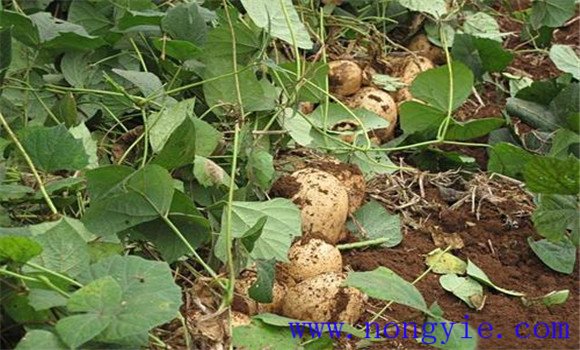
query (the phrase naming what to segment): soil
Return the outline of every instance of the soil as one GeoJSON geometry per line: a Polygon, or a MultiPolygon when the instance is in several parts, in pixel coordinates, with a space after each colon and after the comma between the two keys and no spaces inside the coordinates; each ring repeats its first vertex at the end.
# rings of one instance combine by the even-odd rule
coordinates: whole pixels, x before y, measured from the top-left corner
{"type": "MultiPolygon", "coordinates": [[[[455,235],[461,238],[463,248],[450,251],[463,260],[469,259],[482,269],[497,286],[523,292],[530,297],[539,297],[553,291],[570,289],[570,296],[565,304],[549,307],[538,305],[526,307],[520,298],[506,295],[489,288],[485,288],[485,306],[478,312],[438,285],[439,275],[430,272],[416,284],[429,306],[436,301],[443,310],[445,319],[462,323],[466,314],[469,318],[469,325],[475,329],[482,323],[489,322],[493,327],[493,336],[479,341],[479,349],[544,349],[547,345],[552,349],[576,349],[580,346],[579,331],[579,292],[578,261],[572,275],[560,274],[549,269],[537,258],[527,243],[528,237],[538,238],[529,215],[532,204],[529,197],[514,183],[486,180],[479,186],[490,186],[497,195],[491,201],[476,199],[476,212],[472,212],[471,200],[456,208],[452,208],[448,198],[443,198],[441,190],[431,183],[425,184],[423,198],[429,207],[414,211],[405,211],[403,216],[420,222],[416,229],[406,225],[404,239],[399,246],[392,248],[369,249],[362,251],[347,251],[343,253],[344,264],[356,271],[369,271],[381,266],[386,266],[408,281],[413,281],[425,271],[424,255],[437,248],[432,237],[436,235],[449,238],[455,235]],[[515,336],[514,327],[521,322],[526,322],[532,325],[537,322],[567,322],[569,326],[569,339],[519,339],[515,336]],[[496,334],[504,335],[501,339],[496,334]]],[[[416,321],[420,325],[424,320],[420,312],[394,303],[384,314],[385,319],[377,322],[382,325],[388,322],[416,321]]],[[[398,339],[377,343],[369,349],[404,349],[427,348],[411,339],[398,339]]],[[[384,302],[372,299],[370,309],[377,313],[384,306],[384,302]]],[[[360,322],[372,320],[373,315],[369,312],[360,322]]],[[[414,191],[420,196],[420,190],[417,185],[414,191]]]]}

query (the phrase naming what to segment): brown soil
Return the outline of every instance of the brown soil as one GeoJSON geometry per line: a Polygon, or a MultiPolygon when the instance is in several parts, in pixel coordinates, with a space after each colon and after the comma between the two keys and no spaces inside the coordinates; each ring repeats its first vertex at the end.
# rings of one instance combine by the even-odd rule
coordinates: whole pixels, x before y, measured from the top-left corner
{"type": "MultiPolygon", "coordinates": [[[[533,205],[529,197],[514,184],[503,181],[489,181],[484,175],[478,175],[475,180],[463,185],[457,179],[449,186],[469,194],[476,184],[475,214],[470,199],[455,209],[450,208],[449,198],[443,198],[441,190],[425,177],[422,200],[422,204],[401,212],[405,222],[418,221],[419,225],[406,225],[404,238],[401,244],[394,248],[369,249],[362,251],[348,251],[343,254],[344,264],[356,271],[369,271],[381,266],[388,267],[408,281],[413,281],[426,270],[425,255],[437,247],[432,237],[436,235],[450,238],[454,233],[461,238],[464,247],[450,252],[465,260],[469,259],[478,265],[497,286],[526,293],[529,297],[538,297],[557,290],[570,289],[570,297],[564,305],[549,307],[537,306],[525,307],[520,298],[506,295],[485,287],[485,305],[481,311],[474,310],[439,285],[439,276],[431,272],[416,284],[428,304],[438,302],[449,321],[462,322],[468,314],[470,326],[475,329],[484,321],[493,325],[493,337],[479,341],[479,349],[577,349],[579,345],[579,293],[578,262],[572,275],[560,274],[549,269],[537,258],[527,244],[527,237],[537,237],[529,216],[533,205]],[[532,325],[537,322],[567,322],[569,326],[569,339],[519,339],[515,336],[514,327],[521,322],[526,322],[532,325]],[[492,188],[489,200],[484,200],[484,193],[492,188]]],[[[387,207],[391,210],[402,202],[401,197],[407,197],[408,193],[398,192],[385,184],[397,181],[393,178],[374,183],[373,197],[382,196],[387,207]]],[[[383,315],[386,319],[378,323],[412,321],[419,323],[424,321],[422,314],[407,307],[393,304],[383,315]]],[[[400,339],[377,343],[369,349],[402,349],[427,348],[413,339],[400,339]]],[[[369,309],[377,312],[384,306],[384,302],[372,300],[369,309]]],[[[421,192],[419,184],[409,187],[419,197],[421,192]]],[[[370,320],[374,315],[368,313],[361,322],[370,320]]]]}

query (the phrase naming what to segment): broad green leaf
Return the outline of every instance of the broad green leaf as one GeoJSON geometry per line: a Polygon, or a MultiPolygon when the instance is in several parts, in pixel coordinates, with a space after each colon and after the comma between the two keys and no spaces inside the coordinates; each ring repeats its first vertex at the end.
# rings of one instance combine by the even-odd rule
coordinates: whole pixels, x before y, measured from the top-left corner
{"type": "Polygon", "coordinates": [[[461,259],[450,253],[442,251],[440,248],[436,248],[436,249],[428,253],[425,259],[425,262],[427,266],[431,267],[431,271],[438,274],[457,274],[462,275],[466,273],[467,264],[461,259]]]}
{"type": "Polygon", "coordinates": [[[533,81],[531,85],[518,91],[515,97],[528,101],[537,103],[546,106],[567,86],[557,80],[559,79],[547,79],[543,80],[533,81]]]}
{"type": "Polygon", "coordinates": [[[211,106],[225,104],[225,107],[215,111],[224,110],[228,107],[239,105],[237,90],[239,88],[241,99],[245,112],[269,110],[273,109],[275,104],[275,95],[271,96],[271,92],[274,87],[269,83],[264,80],[259,81],[251,68],[237,65],[239,71],[237,82],[233,75],[234,69],[231,57],[220,58],[212,56],[211,60],[205,62],[206,66],[204,76],[205,80],[217,78],[217,79],[209,81],[202,85],[207,104],[211,106]],[[229,76],[223,76],[229,74],[229,76]]]}
{"type": "Polygon", "coordinates": [[[388,247],[393,247],[399,244],[402,240],[400,217],[396,214],[390,214],[378,201],[371,200],[360,208],[354,214],[354,220],[347,221],[347,228],[352,232],[356,234],[363,240],[370,240],[382,238],[388,238],[388,240],[380,245],[388,247]]]}
{"type": "MultiPolygon", "coordinates": [[[[471,13],[467,15],[463,23],[463,31],[468,34],[472,35],[479,38],[483,38],[490,39],[497,42],[502,43],[502,35],[499,25],[494,17],[484,12],[477,12],[475,13],[471,13]]],[[[455,41],[453,46],[457,45],[455,41]]]]}
{"type": "MultiPolygon", "coordinates": [[[[232,204],[232,220],[231,225],[233,238],[240,238],[261,219],[267,216],[267,221],[263,227],[261,237],[254,243],[254,248],[250,254],[252,258],[267,260],[274,258],[279,261],[288,261],[287,252],[294,238],[301,235],[301,225],[300,212],[297,206],[288,199],[278,198],[263,202],[244,202],[234,201],[232,204]]],[[[216,250],[216,254],[221,260],[225,259],[225,252],[222,250],[225,245],[225,233],[227,216],[225,207],[222,216],[222,229],[218,241],[217,246],[223,248],[216,250]]]]}
{"type": "Polygon", "coordinates": [[[559,290],[561,291],[557,291],[551,292],[545,295],[542,299],[542,303],[546,306],[550,306],[564,304],[567,300],[569,296],[570,292],[569,290],[559,290]]]}
{"type": "Polygon", "coordinates": [[[2,302],[3,312],[14,321],[21,324],[40,323],[50,322],[54,320],[54,316],[47,310],[37,311],[29,305],[28,297],[23,293],[17,293],[14,291],[3,289],[3,294],[4,294],[2,302]]]}
{"type": "MultiPolygon", "coordinates": [[[[78,125],[77,105],[73,93],[68,93],[55,103],[52,109],[54,115],[60,123],[64,123],[64,125],[68,128],[78,125]]],[[[50,119],[46,121],[52,122],[52,124],[56,124],[50,119]]]]}
{"type": "Polygon", "coordinates": [[[38,29],[38,34],[42,47],[64,51],[72,49],[75,50],[89,50],[97,48],[107,44],[102,38],[88,34],[82,26],[55,18],[49,12],[38,12],[29,16],[30,19],[38,29]]]}
{"type": "Polygon", "coordinates": [[[524,172],[524,178],[527,186],[532,192],[539,193],[552,194],[575,195],[579,193],[580,189],[580,161],[575,157],[569,157],[565,159],[560,159],[556,158],[535,156],[525,165],[524,172]]]}
{"type": "Polygon", "coordinates": [[[579,151],[578,152],[580,140],[577,133],[566,129],[559,129],[555,134],[552,140],[552,146],[548,155],[552,157],[563,159],[568,158],[568,156],[573,154],[578,155],[579,151]]]}
{"type": "Polygon", "coordinates": [[[313,45],[308,32],[297,13],[291,0],[276,0],[272,1],[266,0],[242,0],[241,2],[251,18],[258,27],[266,29],[274,37],[281,39],[302,49],[311,49],[313,45]]]}
{"type": "Polygon", "coordinates": [[[478,266],[468,259],[467,266],[467,275],[484,284],[497,290],[498,291],[508,295],[515,296],[523,296],[526,294],[523,293],[506,289],[496,286],[489,278],[484,271],[479,268],[478,266]]]}
{"type": "Polygon", "coordinates": [[[325,96],[324,92],[327,81],[328,69],[328,65],[321,62],[312,63],[302,60],[303,74],[296,74],[296,64],[293,62],[282,63],[273,67],[278,73],[274,75],[279,86],[284,87],[290,92],[294,92],[299,87],[298,93],[296,97],[297,101],[311,102],[316,103],[324,100],[325,96]],[[301,79],[300,86],[296,85],[299,78],[301,79]]]}
{"type": "Polygon", "coordinates": [[[435,172],[441,172],[449,170],[462,169],[469,171],[474,171],[478,168],[474,158],[462,154],[457,152],[440,150],[436,148],[424,148],[418,153],[411,155],[410,160],[416,164],[420,169],[435,172]]]}
{"type": "Polygon", "coordinates": [[[262,189],[265,190],[269,189],[275,174],[273,163],[273,156],[268,152],[264,150],[253,150],[248,159],[248,164],[246,169],[248,178],[252,181],[262,189]]]}
{"type": "Polygon", "coordinates": [[[90,54],[82,52],[73,51],[65,53],[61,60],[60,69],[66,81],[72,86],[78,88],[84,88],[101,79],[100,74],[99,76],[100,71],[92,65],[90,54]]]}
{"type": "Polygon", "coordinates": [[[453,96],[450,96],[450,87],[451,85],[449,71],[449,65],[444,66],[423,72],[416,77],[411,86],[411,92],[415,98],[422,100],[441,111],[448,111],[449,107],[454,111],[465,102],[471,93],[474,81],[474,76],[470,69],[460,62],[452,62],[450,66],[453,72],[453,96]]]}
{"type": "Polygon", "coordinates": [[[431,315],[427,318],[427,322],[432,325],[428,336],[425,332],[420,339],[423,344],[431,345],[436,348],[448,350],[476,350],[478,347],[478,334],[471,326],[461,327],[450,327],[453,323],[443,317],[443,312],[436,302],[431,305],[429,310],[431,315]],[[469,333],[469,337],[465,336],[469,333]]]}
{"type": "Polygon", "coordinates": [[[83,217],[83,221],[89,230],[103,236],[109,236],[141,223],[153,220],[168,213],[174,192],[173,181],[167,171],[158,165],[148,165],[143,168],[124,178],[118,175],[111,176],[112,168],[104,170],[96,169],[92,175],[88,177],[89,181],[88,188],[97,188],[107,194],[93,201],[83,217]],[[103,179],[98,177],[104,173],[106,177],[105,181],[112,179],[121,182],[111,182],[108,191],[104,191],[107,183],[100,183],[103,179]],[[91,184],[91,179],[95,179],[97,183],[91,184]]]}
{"type": "Polygon", "coordinates": [[[0,85],[2,85],[4,78],[12,60],[12,28],[5,28],[0,30],[0,85]]]}
{"type": "Polygon", "coordinates": [[[274,284],[276,272],[275,269],[276,261],[274,258],[269,260],[260,260],[256,261],[257,278],[248,291],[248,295],[253,299],[261,303],[271,303],[273,296],[273,292],[272,292],[274,284]]]}
{"type": "Polygon", "coordinates": [[[134,171],[130,167],[118,165],[111,165],[100,167],[86,172],[87,182],[87,188],[92,202],[96,202],[102,199],[104,199],[118,191],[124,180],[130,176],[134,171]]]}
{"type": "Polygon", "coordinates": [[[566,274],[570,274],[573,272],[576,260],[577,250],[576,246],[567,238],[562,239],[556,242],[552,242],[546,239],[535,241],[530,237],[528,237],[528,242],[531,248],[541,261],[550,268],[555,271],[566,274]]]}
{"type": "Polygon", "coordinates": [[[46,231],[33,237],[43,248],[42,253],[31,261],[53,271],[65,274],[71,277],[76,277],[88,268],[90,259],[88,248],[83,232],[78,232],[85,229],[77,225],[81,223],[73,224],[74,219],[64,218],[55,225],[46,231]]]}
{"type": "Polygon", "coordinates": [[[299,349],[300,339],[295,339],[288,328],[288,323],[285,328],[272,326],[256,320],[253,320],[250,325],[237,327],[233,329],[232,340],[234,347],[242,349],[268,349],[268,348],[284,350],[292,350],[299,349]]]}
{"type": "Polygon", "coordinates": [[[557,96],[551,101],[549,106],[550,110],[556,118],[556,122],[558,125],[571,130],[577,131],[579,127],[577,121],[580,114],[580,83],[575,82],[563,88],[557,96]],[[575,119],[577,123],[573,123],[575,119]]]}
{"type": "Polygon", "coordinates": [[[445,22],[439,22],[429,21],[424,24],[424,29],[430,42],[431,42],[440,47],[447,45],[450,49],[454,44],[454,40],[456,33],[455,28],[451,25],[445,22]],[[444,41],[442,38],[441,34],[443,34],[444,41]]]}
{"type": "Polygon", "coordinates": [[[468,277],[460,277],[453,273],[443,275],[439,278],[439,282],[444,289],[450,292],[463,301],[470,307],[479,310],[483,307],[484,298],[483,291],[483,287],[476,281],[468,277]]]}
{"type": "MultiPolygon", "coordinates": [[[[228,59],[231,63],[233,55],[232,48],[233,38],[229,28],[229,24],[226,22],[220,26],[211,30],[208,34],[207,40],[205,44],[202,48],[205,53],[202,56],[202,60],[210,61],[214,59],[228,59]]],[[[247,24],[235,20],[232,24],[236,38],[235,42],[236,46],[236,58],[238,62],[245,64],[249,63],[252,56],[261,49],[262,46],[259,33],[253,30],[247,24]]],[[[232,19],[238,18],[238,13],[235,11],[230,11],[232,19]]]]}
{"type": "Polygon", "coordinates": [[[567,45],[553,45],[550,50],[550,57],[558,69],[566,73],[570,73],[578,80],[580,80],[580,59],[573,49],[567,45]]]}
{"type": "Polygon", "coordinates": [[[91,2],[83,0],[72,0],[68,10],[68,21],[82,26],[91,34],[99,34],[103,32],[108,28],[113,26],[111,15],[113,10],[112,4],[105,2],[91,2]]]}
{"type": "Polygon", "coordinates": [[[39,349],[54,350],[64,350],[68,349],[68,348],[57,335],[50,331],[39,329],[34,329],[27,332],[17,345],[15,350],[35,350],[39,349]]]}
{"type": "Polygon", "coordinates": [[[420,311],[428,313],[427,306],[423,297],[414,285],[408,282],[386,267],[380,267],[372,271],[364,272],[350,272],[344,284],[347,286],[357,288],[370,297],[386,301],[391,301],[414,308],[420,311]]]}
{"type": "Polygon", "coordinates": [[[405,134],[421,133],[425,139],[431,139],[435,137],[439,126],[445,118],[445,113],[436,108],[428,106],[418,102],[410,101],[402,104],[400,108],[400,125],[405,134]]]}
{"type": "Polygon", "coordinates": [[[99,166],[97,153],[98,151],[97,141],[93,139],[93,137],[87,127],[84,123],[81,123],[75,127],[69,129],[70,134],[76,139],[82,141],[84,150],[87,155],[88,159],[88,164],[85,168],[93,169],[99,166]]]}
{"type": "Polygon", "coordinates": [[[8,201],[22,198],[34,193],[35,191],[33,188],[26,186],[15,184],[0,184],[0,201],[8,201]]]}
{"type": "Polygon", "coordinates": [[[436,18],[440,18],[447,13],[447,5],[445,0],[433,0],[429,1],[419,0],[398,0],[399,3],[406,8],[413,11],[422,12],[430,15],[436,18]]]}
{"type": "Polygon", "coordinates": [[[31,288],[28,295],[29,301],[29,305],[33,307],[37,311],[50,309],[54,307],[65,306],[67,303],[67,298],[57,292],[53,290],[42,289],[36,288],[31,288]]]}
{"type": "Polygon", "coordinates": [[[35,165],[46,172],[53,172],[59,170],[81,170],[90,163],[82,141],[74,138],[64,125],[59,125],[52,127],[27,127],[20,132],[19,137],[21,143],[35,165]]]}
{"type": "Polygon", "coordinates": [[[188,164],[192,164],[195,158],[196,135],[195,126],[192,120],[188,117],[186,117],[181,124],[174,131],[168,139],[161,151],[153,159],[151,163],[160,165],[169,170],[188,164]]]}
{"type": "Polygon", "coordinates": [[[310,123],[306,119],[307,117],[302,115],[297,111],[290,108],[286,108],[279,118],[279,121],[285,130],[287,130],[293,140],[298,144],[303,146],[307,146],[311,144],[314,140],[311,134],[312,127],[310,123]]]}
{"type": "Polygon", "coordinates": [[[517,179],[523,180],[524,174],[524,166],[534,158],[534,156],[521,148],[509,143],[501,142],[494,145],[490,152],[490,155],[488,165],[488,171],[498,173],[517,179]]]}
{"type": "Polygon", "coordinates": [[[79,279],[81,283],[88,283],[104,278],[108,280],[114,280],[120,288],[121,294],[119,295],[116,286],[108,282],[96,290],[100,292],[92,298],[87,296],[71,302],[75,310],[99,310],[110,316],[111,322],[99,335],[98,340],[110,343],[122,344],[130,337],[146,335],[149,330],[154,327],[170,321],[176,317],[182,302],[180,288],[175,284],[170,267],[166,262],[151,261],[135,256],[113,256],[102,260],[91,266],[90,271],[79,279]]]}
{"type": "Polygon", "coordinates": [[[353,129],[353,133],[362,133],[364,128],[367,132],[374,129],[389,127],[389,122],[375,113],[363,108],[347,109],[336,103],[330,103],[327,107],[323,104],[317,107],[308,117],[312,124],[322,129],[332,130],[335,131],[336,127],[345,123],[352,125],[353,129]]]}
{"type": "Polygon", "coordinates": [[[155,74],[148,72],[133,71],[125,70],[114,68],[112,71],[130,82],[134,85],[139,88],[143,96],[147,97],[164,91],[162,82],[155,74]]]}
{"type": "Polygon", "coordinates": [[[182,3],[168,10],[161,23],[162,29],[175,39],[188,41],[196,45],[201,45],[205,42],[207,35],[207,27],[204,18],[200,15],[199,6],[195,1],[190,3],[182,3]]]}
{"type": "Polygon", "coordinates": [[[5,10],[0,10],[0,27],[4,29],[12,27],[12,36],[27,46],[34,47],[41,42],[40,40],[37,27],[28,16],[16,12],[5,10]]]}
{"type": "Polygon", "coordinates": [[[261,235],[263,231],[264,225],[266,224],[268,217],[264,216],[257,221],[255,225],[245,232],[243,236],[239,240],[242,245],[243,245],[247,252],[251,252],[254,248],[255,243],[261,235]]]}
{"type": "Polygon", "coordinates": [[[565,23],[568,19],[574,15],[575,9],[575,0],[535,0],[533,4],[530,20],[534,28],[539,28],[543,26],[552,27],[558,27],[565,23]]]}
{"type": "Polygon", "coordinates": [[[56,330],[65,343],[71,348],[77,348],[81,345],[89,341],[97,336],[111,324],[111,317],[94,313],[90,313],[88,314],[81,314],[65,317],[59,320],[55,326],[56,330]]]}
{"type": "MultiPolygon", "coordinates": [[[[578,201],[576,196],[552,195],[540,195],[538,201],[538,205],[532,216],[535,228],[542,236],[554,241],[560,241],[568,229],[572,230],[572,237],[577,236],[580,230],[580,224],[578,220],[578,201]]],[[[580,242],[573,241],[579,246],[580,242]]]]}
{"type": "Polygon", "coordinates": [[[473,72],[476,77],[479,81],[486,72],[499,72],[506,68],[513,59],[514,55],[503,49],[501,42],[485,38],[480,38],[466,34],[456,34],[452,52],[454,58],[468,66],[473,72]]]}
{"type": "Polygon", "coordinates": [[[182,40],[170,40],[166,38],[159,38],[157,39],[153,39],[153,46],[160,51],[167,55],[176,59],[185,61],[197,56],[201,54],[201,49],[197,46],[188,41],[182,40]]]}
{"type": "MultiPolygon", "coordinates": [[[[386,174],[392,174],[398,170],[398,166],[392,162],[386,153],[382,152],[365,152],[357,151],[352,153],[352,156],[348,158],[349,163],[357,165],[363,173],[366,179],[371,179],[377,175],[386,174]]],[[[343,158],[339,156],[336,158],[343,158]]]]}
{"type": "Polygon", "coordinates": [[[445,140],[450,140],[465,141],[487,135],[492,131],[498,129],[504,125],[505,123],[504,119],[498,118],[482,118],[466,121],[468,122],[462,122],[452,121],[445,136],[445,140]]]}
{"type": "Polygon", "coordinates": [[[122,17],[118,19],[116,28],[114,29],[125,33],[135,31],[135,32],[146,31],[158,31],[162,18],[165,18],[165,13],[158,11],[149,10],[145,11],[141,11],[129,10],[124,13],[122,17]]]}
{"type": "Polygon", "coordinates": [[[25,263],[42,253],[43,248],[39,243],[27,237],[4,235],[0,236],[0,261],[5,264],[6,260],[21,263],[25,263]]]}
{"type": "MultiPolygon", "coordinates": [[[[208,220],[198,211],[193,202],[188,196],[179,191],[175,191],[168,216],[171,221],[179,230],[190,245],[195,248],[200,247],[210,239],[210,228],[208,220]]],[[[165,261],[172,263],[190,252],[188,248],[184,243],[168,225],[163,219],[158,219],[138,225],[133,229],[145,238],[152,242],[161,254],[165,261]]]]}
{"type": "Polygon", "coordinates": [[[406,84],[401,82],[400,78],[394,77],[388,75],[382,74],[373,74],[372,79],[373,84],[378,86],[382,89],[386,91],[393,92],[405,87],[406,84]]]}

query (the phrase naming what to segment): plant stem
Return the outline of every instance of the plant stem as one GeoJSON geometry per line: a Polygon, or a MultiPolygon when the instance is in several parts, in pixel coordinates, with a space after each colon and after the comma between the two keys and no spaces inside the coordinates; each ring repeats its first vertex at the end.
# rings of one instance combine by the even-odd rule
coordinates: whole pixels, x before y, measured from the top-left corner
{"type": "Polygon", "coordinates": [[[54,215],[58,215],[58,211],[56,207],[52,201],[36,168],[32,160],[24,148],[11,128],[1,112],[0,113],[0,122],[6,130],[12,140],[24,158],[29,167],[33,174],[38,184],[40,190],[49,208],[54,215]]]}
{"type": "Polygon", "coordinates": [[[29,261],[24,264],[33,268],[49,274],[59,278],[71,284],[80,288],[84,287],[83,286],[82,284],[71,278],[60,273],[51,270],[35,263],[29,261]]]}
{"type": "Polygon", "coordinates": [[[367,247],[370,246],[384,243],[389,241],[391,239],[386,237],[381,237],[383,238],[380,238],[369,240],[358,242],[343,244],[336,245],[336,247],[340,250],[347,250],[351,249],[367,247]]]}

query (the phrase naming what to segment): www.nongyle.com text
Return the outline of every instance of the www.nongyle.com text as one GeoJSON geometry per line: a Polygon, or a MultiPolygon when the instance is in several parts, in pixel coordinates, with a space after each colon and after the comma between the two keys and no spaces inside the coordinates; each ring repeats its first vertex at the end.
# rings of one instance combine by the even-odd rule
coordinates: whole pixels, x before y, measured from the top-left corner
{"type": "MultiPolygon", "coordinates": [[[[477,328],[470,328],[467,321],[463,322],[426,322],[420,325],[414,322],[405,322],[399,323],[391,322],[381,325],[376,322],[365,322],[360,329],[364,332],[364,339],[418,339],[421,343],[430,345],[438,343],[445,346],[453,335],[462,339],[471,339],[475,337],[486,339],[493,337],[501,339],[503,334],[495,331],[492,324],[488,322],[481,322],[477,328]]],[[[520,339],[534,338],[539,339],[569,339],[569,324],[565,322],[537,322],[533,323],[521,322],[513,326],[513,334],[520,339]]],[[[343,330],[345,322],[307,322],[289,322],[289,327],[293,338],[320,338],[326,334],[332,339],[351,338],[353,335],[343,330]]],[[[467,314],[464,319],[469,319],[467,314]]]]}

